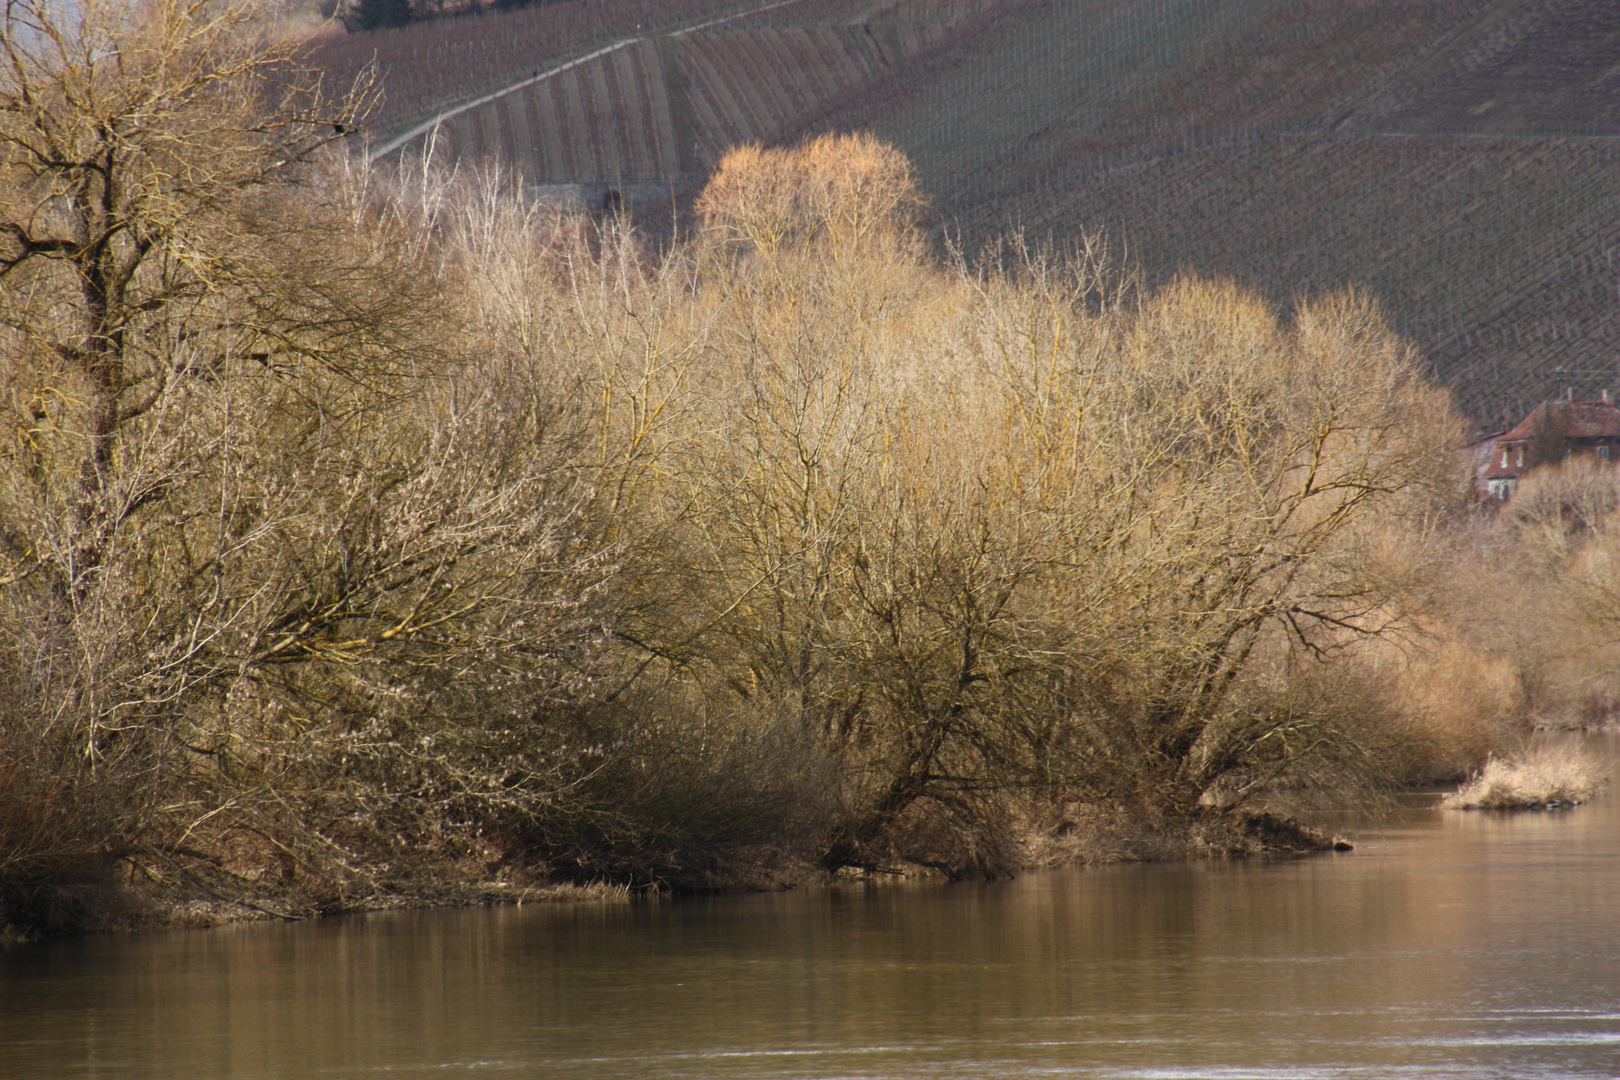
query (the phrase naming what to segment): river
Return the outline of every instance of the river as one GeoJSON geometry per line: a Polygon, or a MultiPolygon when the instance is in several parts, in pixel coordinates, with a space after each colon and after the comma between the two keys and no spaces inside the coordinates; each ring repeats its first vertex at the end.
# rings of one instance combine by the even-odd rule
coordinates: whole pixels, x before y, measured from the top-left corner
{"type": "MultiPolygon", "coordinates": [[[[0,1078],[83,1078],[602,1078],[1074,1077],[1208,1080],[1242,1078],[1605,1078],[1620,1076],[1620,797],[1570,810],[1512,815],[1435,810],[1430,796],[1359,830],[1356,851],[1301,860],[1121,866],[1033,873],[1010,882],[899,885],[643,903],[414,912],[47,942],[0,950],[0,1078]]],[[[1620,742],[1601,744],[1620,761],[1620,742]]]]}

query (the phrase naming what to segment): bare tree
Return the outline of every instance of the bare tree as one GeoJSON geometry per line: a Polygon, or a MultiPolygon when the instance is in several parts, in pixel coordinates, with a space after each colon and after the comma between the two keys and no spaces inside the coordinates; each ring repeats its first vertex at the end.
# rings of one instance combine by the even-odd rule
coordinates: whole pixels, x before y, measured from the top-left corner
{"type": "MultiPolygon", "coordinates": [[[[1071,261],[1020,251],[1005,270],[933,262],[915,226],[920,200],[901,156],[865,137],[731,155],[702,200],[699,234],[654,258],[626,228],[546,213],[498,174],[459,179],[423,169],[387,180],[319,147],[331,136],[260,83],[298,87],[291,58],[225,23],[187,71],[241,48],[270,59],[237,82],[184,82],[131,123],[142,163],[117,193],[149,184],[108,243],[68,258],[77,189],[25,155],[6,158],[5,470],[0,472],[1,634],[10,707],[0,733],[0,866],[118,858],[308,909],[517,857],[588,875],[706,883],[782,844],[832,867],[906,857],[985,872],[1019,863],[1018,832],[1054,805],[1082,801],[1104,816],[1185,831],[1283,788],[1387,768],[1406,737],[1393,710],[1357,702],[1367,664],[1419,621],[1414,589],[1380,555],[1391,522],[1423,522],[1457,479],[1453,414],[1367,300],[1350,294],[1302,304],[1291,323],[1230,284],[1182,281],[1155,298],[1136,296],[1093,245],[1071,261]],[[116,319],[80,266],[105,249],[120,282],[116,319]]],[[[212,11],[128,9],[132,42],[148,17],[193,27],[212,11]]],[[[100,88],[146,77],[134,61],[89,80],[100,88]]]]}
{"type": "Polygon", "coordinates": [[[1300,709],[1255,678],[1279,663],[1286,690],[1290,665],[1331,660],[1357,642],[1412,626],[1400,598],[1371,571],[1365,552],[1375,526],[1443,504],[1453,484],[1457,424],[1446,398],[1423,383],[1409,349],[1386,330],[1375,307],[1353,294],[1302,306],[1292,328],[1282,328],[1262,303],[1226,285],[1183,282],[1148,306],[1125,338],[1104,394],[1087,408],[1088,434],[1112,519],[1094,541],[1078,596],[1091,617],[1076,630],[1075,703],[1089,730],[1081,749],[1096,758],[1101,794],[1174,814],[1233,807],[1284,776],[1308,780],[1313,766],[1327,774],[1375,756],[1330,714],[1300,709]]]}
{"type": "Polygon", "coordinates": [[[604,628],[600,589],[615,571],[613,538],[594,511],[587,434],[566,409],[571,383],[514,351],[483,353],[441,329],[460,312],[464,267],[438,241],[452,226],[326,148],[354,127],[365,97],[328,98],[289,45],[263,38],[245,4],[112,3],[10,3],[0,129],[0,238],[8,460],[0,494],[8,690],[23,704],[0,729],[0,782],[78,813],[76,843],[115,858],[256,876],[266,864],[312,884],[298,904],[329,904],[403,870],[399,845],[451,858],[566,790],[574,765],[545,719],[584,695],[604,628]]]}
{"type": "MultiPolygon", "coordinates": [[[[14,356],[60,386],[26,406],[44,424],[70,409],[83,434],[75,513],[78,535],[58,586],[81,597],[105,556],[116,523],[103,515],[122,431],[160,400],[174,378],[203,376],[231,356],[258,355],[265,363],[292,344],[276,310],[220,303],[221,294],[256,277],[275,278],[276,217],[267,212],[272,190],[295,184],[317,151],[353,130],[366,105],[365,93],[329,96],[309,74],[296,70],[293,44],[262,41],[249,4],[174,0],[151,4],[98,0],[69,7],[40,0],[11,0],[5,5],[0,108],[0,277],[7,285],[1,319],[14,337],[14,356]]],[[[307,353],[319,342],[296,342],[307,353]]]]}
{"type": "MultiPolygon", "coordinates": [[[[1419,378],[1413,358],[1364,299],[1342,296],[1303,307],[1293,327],[1228,285],[1184,282],[1134,312],[1091,263],[1068,268],[1030,257],[1016,273],[978,278],[923,270],[905,243],[844,245],[822,216],[792,209],[815,204],[811,147],[800,158],[759,156],[756,184],[722,175],[700,204],[740,260],[714,277],[730,318],[727,417],[697,478],[716,486],[700,529],[723,587],[702,619],[730,644],[717,647],[739,693],[771,695],[817,727],[845,764],[850,816],[829,841],[828,862],[871,859],[894,828],[926,806],[967,823],[1008,792],[1065,791],[1131,815],[1175,819],[1234,809],[1277,784],[1385,762],[1394,740],[1359,740],[1347,713],[1266,687],[1279,667],[1327,660],[1410,623],[1395,592],[1383,587],[1362,556],[1370,522],[1424,511],[1449,493],[1455,423],[1445,399],[1419,378]]],[[[912,203],[881,185],[889,207],[912,203]]],[[[884,228],[904,235],[903,213],[884,228]]]]}

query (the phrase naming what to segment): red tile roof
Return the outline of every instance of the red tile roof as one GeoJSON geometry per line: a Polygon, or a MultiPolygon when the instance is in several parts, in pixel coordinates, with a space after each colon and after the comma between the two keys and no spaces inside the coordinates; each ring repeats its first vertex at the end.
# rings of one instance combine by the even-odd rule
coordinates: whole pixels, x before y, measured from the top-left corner
{"type": "Polygon", "coordinates": [[[1555,401],[1539,404],[1522,422],[1497,438],[1499,442],[1522,442],[1536,439],[1545,435],[1553,435],[1565,438],[1620,438],[1620,406],[1605,402],[1581,401],[1555,401]]]}
{"type": "Polygon", "coordinates": [[[1476,479],[1483,492],[1494,481],[1514,481],[1537,466],[1571,453],[1591,452],[1597,445],[1620,451],[1620,407],[1607,401],[1562,400],[1541,403],[1514,428],[1494,435],[1482,436],[1471,447],[1476,479]]]}

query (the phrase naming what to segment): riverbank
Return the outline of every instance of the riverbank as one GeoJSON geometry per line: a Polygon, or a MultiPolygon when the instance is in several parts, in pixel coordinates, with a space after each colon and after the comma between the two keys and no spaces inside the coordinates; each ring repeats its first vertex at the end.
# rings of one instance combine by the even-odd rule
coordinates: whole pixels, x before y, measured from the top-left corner
{"type": "Polygon", "coordinates": [[[644,903],[561,904],[427,910],[180,933],[106,935],[0,949],[0,1069],[9,1080],[116,1075],[120,1079],[373,1080],[377,1077],[544,1077],[550,1080],[799,1080],[808,1077],[1021,1080],[1034,1076],[1225,1078],[1237,1076],[1465,1076],[1478,1080],[1609,1080],[1619,1034],[1620,800],[1602,799],[1567,813],[1443,813],[1427,798],[1400,798],[1384,818],[1344,820],[1364,844],[1348,856],[1279,861],[1203,860],[1021,873],[1015,881],[869,884],[644,903]]]}
{"type": "Polygon", "coordinates": [[[858,882],[993,880],[1060,866],[1264,857],[1293,858],[1353,848],[1349,841],[1275,813],[1202,814],[1172,830],[1105,820],[1069,809],[1053,827],[1021,832],[1017,856],[973,867],[897,852],[862,866],[824,867],[811,849],[795,851],[765,846],[736,854],[728,864],[715,866],[703,881],[633,885],[600,881],[582,883],[552,876],[542,868],[507,864],[486,875],[471,874],[469,864],[441,867],[437,876],[424,870],[367,891],[338,892],[291,878],[245,878],[206,860],[182,863],[129,859],[84,865],[79,873],[57,882],[11,883],[5,891],[0,943],[67,934],[117,933],[164,928],[205,928],[240,922],[299,921],[333,915],[396,910],[558,903],[622,904],[641,898],[695,893],[739,893],[828,888],[858,882]]]}
{"type": "Polygon", "coordinates": [[[14,192],[17,230],[71,218],[70,236],[149,237],[124,253],[68,238],[24,246],[9,272],[31,284],[0,345],[11,410],[1,440],[0,535],[0,907],[13,925],[69,929],[233,911],[280,919],[401,904],[475,902],[490,891],[607,880],[643,890],[762,888],[911,864],[961,878],[997,876],[1048,860],[1025,835],[1083,861],[1224,854],[1298,843],[1277,826],[1210,815],[1207,806],[1265,805],[1299,791],[1339,800],[1485,760],[1523,712],[1513,666],[1444,600],[1458,567],[1444,523],[1466,521],[1456,408],[1368,295],[1350,289],[1277,308],[1228,280],[1181,278],[1149,294],[1095,237],[1062,254],[1010,244],[980,261],[940,257],[923,230],[928,200],[904,154],[868,135],[824,136],[793,148],[735,147],[702,191],[692,232],[658,248],[622,214],[594,220],[540,205],[496,170],[457,177],[365,166],[337,149],[369,103],[330,100],[288,47],[270,47],[236,4],[202,30],[184,5],[90,6],[78,21],[34,0],[17,9],[61,40],[149,41],[175,82],[136,78],[116,53],[86,46],[29,72],[28,99],[64,102],[64,117],[1,107],[15,146],[55,146],[60,125],[88,141],[14,192]],[[100,206],[49,192],[124,191],[116,229],[100,206]],[[85,112],[82,85],[105,85],[127,113],[85,112]],[[288,91],[265,116],[264,78],[288,91]]]}
{"type": "Polygon", "coordinates": [[[216,881],[212,887],[195,874],[162,874],[150,868],[125,865],[93,879],[10,888],[11,922],[0,922],[0,944],[66,935],[118,933],[158,929],[201,929],[242,922],[299,922],[324,916],[400,910],[548,903],[626,904],[642,892],[621,884],[602,882],[584,884],[541,878],[517,881],[505,879],[419,881],[395,890],[327,899],[326,905],[290,895],[291,889],[260,887],[248,882],[231,896],[216,881]]]}

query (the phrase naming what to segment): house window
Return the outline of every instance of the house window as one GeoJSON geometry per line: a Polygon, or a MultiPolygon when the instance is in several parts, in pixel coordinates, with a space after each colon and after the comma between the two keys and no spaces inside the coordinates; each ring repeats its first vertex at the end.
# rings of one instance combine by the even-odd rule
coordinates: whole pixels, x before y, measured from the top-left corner
{"type": "Polygon", "coordinates": [[[1609,445],[1605,444],[1598,447],[1598,458],[1602,461],[1607,462],[1611,460],[1611,449],[1609,445]]]}
{"type": "Polygon", "coordinates": [[[1525,454],[1523,446],[1517,447],[1517,457],[1516,466],[1522,468],[1524,465],[1525,454]]]}
{"type": "Polygon", "coordinates": [[[1501,464],[1503,468],[1509,467],[1509,454],[1510,452],[1508,448],[1504,447],[1502,453],[1502,460],[1501,464]]]}

